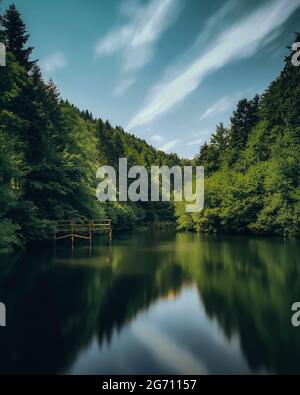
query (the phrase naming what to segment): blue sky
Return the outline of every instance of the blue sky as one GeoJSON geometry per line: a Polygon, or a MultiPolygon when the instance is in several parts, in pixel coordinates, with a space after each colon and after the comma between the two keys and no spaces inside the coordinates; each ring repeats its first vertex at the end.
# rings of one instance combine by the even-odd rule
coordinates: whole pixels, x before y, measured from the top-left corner
{"type": "MultiPolygon", "coordinates": [[[[14,2],[21,13],[31,35],[29,43],[35,47],[34,57],[38,58],[45,78],[53,78],[63,96],[82,109],[89,109],[94,115],[110,121],[112,125],[118,125],[166,152],[177,152],[180,156],[192,157],[215,129],[216,124],[221,121],[227,124],[238,100],[262,92],[282,69],[286,48],[294,40],[293,32],[299,30],[300,0],[99,0],[15,0],[14,2]]],[[[3,0],[3,9],[12,2],[3,0]]]]}

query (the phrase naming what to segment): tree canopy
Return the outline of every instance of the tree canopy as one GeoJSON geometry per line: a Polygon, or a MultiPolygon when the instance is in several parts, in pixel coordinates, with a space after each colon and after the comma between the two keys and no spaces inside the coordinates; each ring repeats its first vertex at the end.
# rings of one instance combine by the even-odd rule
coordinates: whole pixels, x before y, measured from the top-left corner
{"type": "MultiPolygon", "coordinates": [[[[205,209],[200,213],[189,215],[185,214],[182,203],[177,205],[176,211],[179,227],[183,229],[192,229],[200,232],[225,233],[250,233],[279,235],[287,237],[299,237],[300,231],[300,86],[300,68],[293,66],[291,60],[293,51],[286,58],[283,70],[260,97],[257,95],[251,100],[244,99],[239,102],[236,109],[233,113],[229,127],[225,128],[223,124],[218,125],[209,142],[203,145],[195,160],[196,164],[205,166],[205,209]]],[[[296,33],[295,41],[300,41],[300,34],[296,33]]]]}

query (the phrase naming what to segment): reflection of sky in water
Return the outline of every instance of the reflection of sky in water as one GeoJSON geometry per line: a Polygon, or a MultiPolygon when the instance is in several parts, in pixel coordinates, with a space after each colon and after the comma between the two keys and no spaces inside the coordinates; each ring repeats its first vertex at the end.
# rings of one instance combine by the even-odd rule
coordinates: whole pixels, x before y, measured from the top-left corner
{"type": "Polygon", "coordinates": [[[115,333],[110,344],[105,343],[100,350],[96,339],[94,338],[89,347],[81,352],[73,366],[70,373],[77,374],[89,374],[107,373],[132,374],[136,373],[153,374],[159,373],[168,374],[247,373],[251,373],[240,350],[239,341],[235,336],[229,342],[225,337],[215,321],[208,320],[199,297],[198,290],[194,287],[184,288],[176,298],[172,297],[154,303],[147,312],[143,312],[132,322],[123,328],[120,333],[115,333]]]}
{"type": "Polygon", "coordinates": [[[279,239],[214,236],[204,236],[187,233],[160,233],[142,232],[125,236],[116,234],[110,246],[103,240],[95,240],[92,252],[85,243],[77,243],[73,252],[62,243],[56,248],[56,254],[37,251],[21,256],[17,261],[3,262],[0,272],[1,297],[9,308],[10,331],[0,332],[0,372],[5,373],[128,373],[160,374],[185,373],[300,373],[300,343],[299,330],[291,326],[291,306],[300,296],[299,241],[284,241],[279,239]]]}

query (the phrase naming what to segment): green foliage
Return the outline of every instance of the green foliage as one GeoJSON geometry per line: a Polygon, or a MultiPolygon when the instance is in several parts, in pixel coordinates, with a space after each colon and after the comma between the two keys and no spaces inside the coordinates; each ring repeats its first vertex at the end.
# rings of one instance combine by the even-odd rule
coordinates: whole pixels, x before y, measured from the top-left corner
{"type": "MultiPolygon", "coordinates": [[[[167,155],[118,127],[113,127],[109,122],[94,118],[88,110],[82,111],[67,101],[62,101],[53,81],[45,82],[36,61],[30,59],[32,48],[26,46],[29,37],[20,15],[14,6],[10,6],[0,19],[0,38],[7,44],[7,65],[0,70],[0,252],[6,252],[31,240],[49,239],[52,231],[51,221],[58,219],[111,217],[115,228],[132,228],[140,224],[157,219],[173,220],[174,216],[174,206],[172,202],[146,203],[115,202],[99,203],[95,196],[96,183],[96,169],[101,165],[111,165],[118,171],[118,158],[127,157],[129,166],[142,165],[149,169],[151,165],[181,166],[191,164],[186,160],[180,160],[176,154],[167,155]]],[[[176,204],[176,214],[179,228],[203,232],[272,233],[291,237],[299,235],[300,221],[300,189],[299,185],[300,173],[300,107],[299,68],[291,66],[291,55],[287,57],[284,70],[260,98],[256,96],[251,100],[241,100],[233,114],[229,129],[219,124],[209,143],[202,147],[194,163],[206,166],[206,209],[201,213],[187,214],[183,203],[176,204]]]]}
{"type": "Polygon", "coordinates": [[[81,111],[67,101],[61,101],[59,92],[52,80],[46,83],[36,62],[30,59],[32,48],[25,47],[29,37],[24,23],[16,7],[12,4],[0,19],[1,40],[6,41],[7,51],[7,66],[0,68],[0,222],[1,229],[0,240],[0,252],[6,252],[31,240],[43,240],[51,237],[53,220],[76,218],[88,219],[92,218],[99,219],[106,217],[112,218],[114,227],[128,229],[154,218],[169,218],[173,216],[171,203],[155,206],[150,204],[112,203],[98,203],[95,194],[97,182],[96,171],[100,165],[110,165],[118,169],[118,161],[120,157],[128,157],[128,166],[141,165],[148,167],[154,164],[167,164],[172,165],[181,163],[176,155],[168,155],[156,150],[144,141],[124,132],[121,127],[112,127],[108,121],[104,122],[100,119],[95,119],[89,111],[81,111]]]}
{"type": "Polygon", "coordinates": [[[26,32],[26,28],[24,23],[21,18],[20,14],[17,10],[14,4],[11,4],[1,19],[1,24],[4,29],[5,33],[6,42],[7,48],[11,53],[13,53],[18,63],[24,67],[29,71],[35,62],[31,62],[29,59],[31,53],[33,49],[32,47],[24,48],[28,40],[29,36],[26,32]]]}
{"type": "MultiPolygon", "coordinates": [[[[285,237],[299,237],[300,231],[300,86],[300,69],[291,65],[291,55],[286,58],[284,69],[280,75],[269,87],[261,98],[255,96],[253,100],[241,100],[233,114],[229,129],[224,128],[222,124],[218,126],[209,143],[202,146],[199,154],[196,158],[196,164],[205,166],[205,209],[200,213],[189,214],[185,213],[183,204],[176,204],[176,214],[178,221],[179,229],[185,229],[211,233],[251,233],[281,235],[285,237]]],[[[300,41],[300,35],[296,34],[296,41],[300,41]]]]}

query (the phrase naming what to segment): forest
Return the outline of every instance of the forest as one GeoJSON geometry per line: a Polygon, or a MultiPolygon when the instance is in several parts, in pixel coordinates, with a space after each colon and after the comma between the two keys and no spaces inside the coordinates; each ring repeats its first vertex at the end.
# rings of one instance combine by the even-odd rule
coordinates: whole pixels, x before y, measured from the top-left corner
{"type": "MultiPolygon", "coordinates": [[[[276,235],[289,238],[299,237],[300,231],[300,85],[300,67],[295,67],[292,63],[293,52],[289,46],[290,55],[285,58],[284,68],[276,80],[272,82],[262,95],[257,95],[251,100],[244,99],[239,101],[231,117],[229,127],[225,127],[223,123],[218,124],[209,142],[203,145],[193,163],[205,167],[205,208],[201,213],[187,214],[182,204],[176,204],[176,214],[179,228],[206,233],[216,233],[276,235]]],[[[300,33],[295,33],[295,42],[300,42],[300,33]]]]}
{"type": "MultiPolygon", "coordinates": [[[[66,219],[111,218],[115,229],[131,229],[156,219],[177,220],[178,229],[211,233],[250,233],[298,237],[300,228],[300,68],[291,64],[292,50],[286,59],[283,71],[261,96],[256,96],[251,100],[244,99],[239,102],[227,128],[220,122],[210,140],[201,147],[199,153],[192,162],[180,158],[175,154],[167,154],[154,148],[145,141],[125,132],[121,126],[114,127],[107,121],[94,117],[88,110],[82,110],[62,98],[53,80],[45,81],[37,60],[32,59],[33,48],[28,46],[29,35],[21,16],[15,6],[11,5],[0,17],[0,41],[6,45],[6,67],[0,67],[0,253],[6,253],[25,246],[29,241],[48,240],[51,236],[53,220],[66,219]],[[102,165],[111,165],[117,169],[120,156],[128,158],[128,166],[142,165],[148,168],[153,165],[166,166],[193,164],[205,166],[205,209],[200,213],[189,214],[184,211],[185,204],[164,202],[148,203],[115,202],[99,203],[95,197],[97,168],[102,165]]],[[[300,41],[300,34],[296,34],[296,41],[300,41]]]]}
{"type": "Polygon", "coordinates": [[[30,241],[51,238],[52,220],[69,219],[111,218],[115,229],[130,229],[149,220],[173,217],[173,208],[169,203],[139,204],[112,202],[100,204],[97,200],[95,193],[97,184],[96,171],[100,165],[118,166],[119,157],[127,157],[129,166],[143,165],[147,168],[153,165],[165,165],[170,166],[183,163],[176,154],[168,155],[155,149],[144,141],[124,132],[121,127],[112,127],[109,122],[94,118],[90,111],[81,111],[66,100],[61,99],[57,88],[52,80],[45,82],[37,61],[31,59],[32,48],[26,45],[29,37],[24,22],[13,4],[1,17],[1,31],[0,42],[5,42],[7,52],[6,67],[0,67],[0,251],[5,252],[25,245],[30,241]]]}

